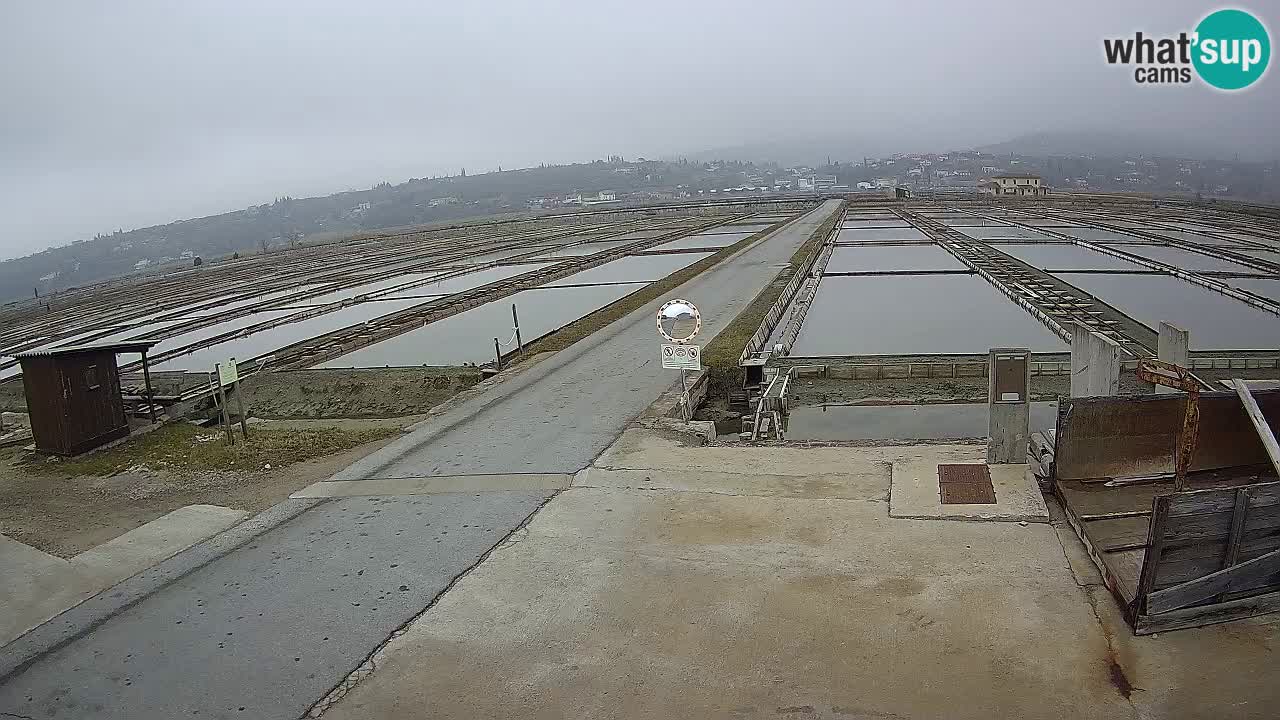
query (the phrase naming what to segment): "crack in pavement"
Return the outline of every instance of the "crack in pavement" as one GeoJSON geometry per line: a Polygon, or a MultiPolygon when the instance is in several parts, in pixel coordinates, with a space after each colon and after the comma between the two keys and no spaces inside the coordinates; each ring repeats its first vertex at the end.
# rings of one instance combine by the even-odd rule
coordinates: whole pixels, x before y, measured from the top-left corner
{"type": "Polygon", "coordinates": [[[468,575],[486,561],[494,552],[507,545],[507,541],[518,533],[527,532],[527,526],[539,512],[558,496],[561,491],[557,491],[545,499],[511,531],[483,553],[477,561],[452,578],[446,586],[430,600],[422,610],[410,618],[395,630],[381,643],[336,686],[313,704],[301,717],[305,718],[319,718],[349,693],[365,678],[377,671],[377,656],[391,645],[390,644],[403,635],[420,619],[438,604],[443,597],[468,575]]]}

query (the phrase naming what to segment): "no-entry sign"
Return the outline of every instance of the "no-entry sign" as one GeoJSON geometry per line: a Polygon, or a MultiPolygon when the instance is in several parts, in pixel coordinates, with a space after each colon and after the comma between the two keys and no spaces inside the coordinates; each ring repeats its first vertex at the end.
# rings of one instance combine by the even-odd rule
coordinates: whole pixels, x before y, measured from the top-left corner
{"type": "Polygon", "coordinates": [[[700,353],[700,346],[693,345],[661,344],[661,351],[662,365],[664,369],[676,369],[696,371],[701,370],[700,353]]]}

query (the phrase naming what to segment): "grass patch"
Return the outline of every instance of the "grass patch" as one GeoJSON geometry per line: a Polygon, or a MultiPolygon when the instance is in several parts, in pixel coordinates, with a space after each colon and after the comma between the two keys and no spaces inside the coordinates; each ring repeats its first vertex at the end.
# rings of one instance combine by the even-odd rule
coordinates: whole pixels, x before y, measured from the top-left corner
{"type": "Polygon", "coordinates": [[[710,374],[711,392],[717,392],[735,383],[741,385],[739,362],[743,351],[751,338],[759,328],[770,308],[777,300],[788,283],[799,270],[807,258],[817,251],[840,220],[841,214],[838,209],[835,214],[816,229],[806,241],[794,252],[787,265],[775,277],[730,324],[703,349],[702,363],[710,374]]]}
{"type": "MultiPolygon", "coordinates": [[[[793,220],[780,222],[721,249],[697,262],[616,301],[525,346],[524,358],[538,353],[562,350],[643,306],[668,294],[676,288],[765,237],[793,220]]],[[[518,357],[511,362],[520,362],[518,357]]]]}
{"type": "Polygon", "coordinates": [[[336,428],[298,429],[251,429],[247,443],[237,434],[237,445],[226,446],[224,432],[215,428],[200,428],[187,423],[173,423],[109,449],[72,460],[38,456],[23,464],[24,469],[32,473],[85,476],[110,476],[130,468],[142,467],[175,471],[231,470],[256,471],[268,464],[274,469],[305,460],[347,450],[363,444],[400,434],[399,428],[378,428],[355,430],[336,428]]]}

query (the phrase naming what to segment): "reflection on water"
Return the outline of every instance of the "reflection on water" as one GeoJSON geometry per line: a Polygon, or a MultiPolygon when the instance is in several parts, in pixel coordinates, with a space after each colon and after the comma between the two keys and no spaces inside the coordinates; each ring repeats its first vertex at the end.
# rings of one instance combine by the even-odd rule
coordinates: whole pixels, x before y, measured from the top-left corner
{"type": "Polygon", "coordinates": [[[1191,349],[1274,349],[1280,346],[1280,317],[1217,292],[1168,275],[1150,275],[1059,273],[1057,277],[1097,297],[1153,329],[1157,329],[1163,321],[1189,330],[1191,349]]]}
{"type": "Polygon", "coordinates": [[[991,347],[1027,347],[1034,351],[1063,351],[1066,343],[982,279],[972,275],[905,275],[895,276],[825,277],[821,282],[791,354],[797,356],[940,353],[986,353],[991,347]]]}
{"type": "MultiPolygon", "coordinates": [[[[968,438],[987,437],[989,428],[988,404],[892,405],[828,405],[791,408],[786,434],[788,440],[889,440],[968,438]]],[[[1056,423],[1057,402],[1032,402],[1029,422],[1033,432],[1054,428],[1056,423]]]]}

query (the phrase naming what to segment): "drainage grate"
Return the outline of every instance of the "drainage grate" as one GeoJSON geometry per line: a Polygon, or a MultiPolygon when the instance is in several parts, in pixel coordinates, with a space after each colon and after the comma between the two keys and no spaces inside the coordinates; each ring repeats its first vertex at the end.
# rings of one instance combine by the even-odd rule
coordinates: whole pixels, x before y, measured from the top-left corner
{"type": "Polygon", "coordinates": [[[942,504],[994,504],[996,500],[988,466],[984,464],[939,464],[938,469],[939,485],[942,504]]]}

